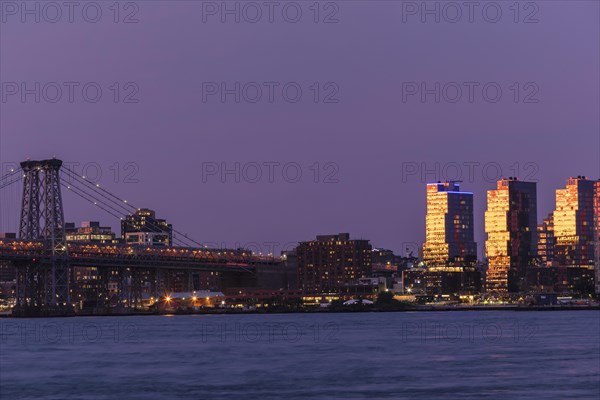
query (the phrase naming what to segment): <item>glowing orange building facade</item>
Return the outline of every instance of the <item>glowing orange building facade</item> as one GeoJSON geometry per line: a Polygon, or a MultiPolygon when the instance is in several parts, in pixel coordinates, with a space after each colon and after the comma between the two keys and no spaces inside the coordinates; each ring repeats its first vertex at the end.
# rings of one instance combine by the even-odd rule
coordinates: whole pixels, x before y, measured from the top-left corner
{"type": "Polygon", "coordinates": [[[485,213],[485,230],[487,234],[486,249],[486,254],[488,261],[488,269],[486,277],[486,285],[488,291],[504,293],[509,292],[518,292],[526,289],[527,268],[533,261],[537,251],[537,196],[536,183],[520,181],[516,178],[498,180],[496,189],[487,192],[487,209],[485,213]]]}
{"type": "Polygon", "coordinates": [[[556,209],[553,216],[554,222],[555,250],[555,258],[561,266],[572,266],[593,268],[595,255],[596,221],[594,210],[595,198],[598,194],[596,190],[596,182],[581,176],[574,178],[568,178],[566,188],[556,190],[556,209]]]}
{"type": "Polygon", "coordinates": [[[477,259],[477,247],[474,238],[473,194],[469,192],[461,192],[458,182],[445,182],[427,184],[426,240],[423,247],[423,260],[429,268],[474,266],[477,259]]]}

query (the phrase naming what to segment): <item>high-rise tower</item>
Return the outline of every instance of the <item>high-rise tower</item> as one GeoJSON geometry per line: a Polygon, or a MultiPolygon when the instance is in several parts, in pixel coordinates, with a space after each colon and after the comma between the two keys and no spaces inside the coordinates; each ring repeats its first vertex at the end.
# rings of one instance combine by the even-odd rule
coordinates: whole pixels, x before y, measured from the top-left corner
{"type": "Polygon", "coordinates": [[[487,234],[486,249],[486,254],[488,261],[488,268],[486,280],[488,291],[502,292],[518,292],[526,289],[526,277],[527,269],[536,254],[537,240],[537,206],[536,183],[520,181],[516,178],[498,180],[496,189],[487,192],[487,209],[485,213],[485,230],[487,234]]]}
{"type": "Polygon", "coordinates": [[[461,192],[458,182],[440,182],[427,184],[426,240],[423,247],[423,260],[428,267],[465,266],[474,266],[477,259],[477,247],[474,239],[473,194],[469,192],[461,192]]]}
{"type": "Polygon", "coordinates": [[[594,208],[596,200],[596,182],[589,180],[583,176],[569,178],[565,188],[556,190],[556,208],[553,215],[554,223],[555,249],[555,258],[561,266],[586,267],[592,268],[594,264],[596,234],[594,208]]]}

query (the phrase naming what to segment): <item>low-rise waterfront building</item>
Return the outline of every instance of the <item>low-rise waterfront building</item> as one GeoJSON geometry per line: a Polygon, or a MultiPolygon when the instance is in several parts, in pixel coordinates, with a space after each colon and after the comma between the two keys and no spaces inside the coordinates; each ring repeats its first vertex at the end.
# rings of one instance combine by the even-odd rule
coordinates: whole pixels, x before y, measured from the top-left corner
{"type": "Polygon", "coordinates": [[[317,236],[316,240],[300,242],[296,249],[299,283],[300,288],[307,293],[339,292],[344,287],[355,283],[358,279],[371,277],[372,273],[371,257],[372,247],[368,240],[360,239],[350,239],[349,233],[341,233],[337,235],[323,235],[317,236]]]}

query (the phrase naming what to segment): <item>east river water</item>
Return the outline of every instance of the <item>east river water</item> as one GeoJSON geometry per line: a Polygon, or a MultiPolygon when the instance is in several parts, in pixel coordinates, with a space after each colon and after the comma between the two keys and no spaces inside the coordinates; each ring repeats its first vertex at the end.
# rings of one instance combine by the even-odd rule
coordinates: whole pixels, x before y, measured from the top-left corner
{"type": "Polygon", "coordinates": [[[212,315],[111,317],[90,317],[0,320],[0,399],[161,399],[417,399],[600,399],[600,311],[497,311],[212,315]]]}

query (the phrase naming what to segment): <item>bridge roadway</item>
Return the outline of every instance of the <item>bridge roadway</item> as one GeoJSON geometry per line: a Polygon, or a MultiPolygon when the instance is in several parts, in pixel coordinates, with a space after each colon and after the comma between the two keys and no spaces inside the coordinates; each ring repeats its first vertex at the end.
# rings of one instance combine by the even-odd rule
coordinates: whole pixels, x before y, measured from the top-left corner
{"type": "MultiPolygon", "coordinates": [[[[254,272],[257,265],[274,265],[280,262],[279,258],[252,255],[248,252],[226,249],[220,250],[183,247],[166,247],[119,244],[104,244],[73,242],[68,242],[68,261],[71,266],[94,267],[121,267],[144,268],[159,268],[204,271],[254,272]]],[[[27,241],[16,239],[0,239],[0,261],[11,261],[18,265],[24,263],[32,263],[44,257],[44,243],[40,241],[27,241]]]]}

